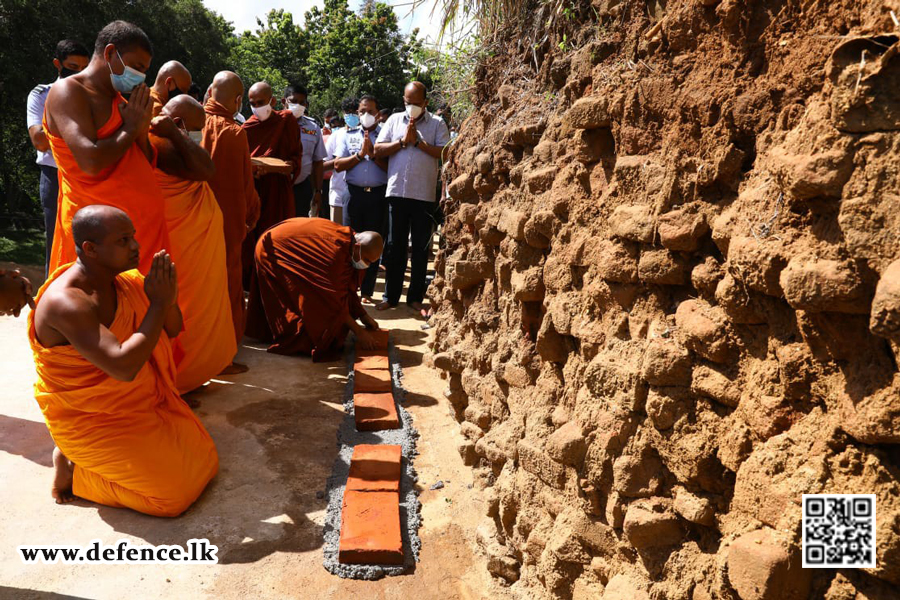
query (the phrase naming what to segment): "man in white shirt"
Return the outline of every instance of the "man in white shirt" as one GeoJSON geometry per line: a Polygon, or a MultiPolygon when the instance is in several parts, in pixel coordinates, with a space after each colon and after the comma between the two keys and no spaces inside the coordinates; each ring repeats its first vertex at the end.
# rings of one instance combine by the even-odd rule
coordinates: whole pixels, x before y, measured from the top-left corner
{"type": "Polygon", "coordinates": [[[292,112],[298,123],[301,133],[301,144],[303,148],[300,171],[294,181],[295,214],[299,217],[307,216],[328,218],[323,197],[323,165],[326,154],[326,150],[321,129],[316,121],[306,114],[309,106],[307,89],[298,84],[291,84],[284,89],[283,106],[292,112]]]}
{"type": "MultiPolygon", "coordinates": [[[[52,84],[42,84],[35,87],[29,94],[27,101],[27,127],[31,142],[37,152],[37,164],[40,170],[39,192],[44,214],[46,242],[45,262],[45,271],[49,266],[49,257],[54,235],[58,200],[58,172],[42,124],[45,103],[52,84]]],[[[90,52],[81,44],[72,40],[61,40],[57,45],[53,64],[58,73],[58,80],[82,71],[90,61],[90,52]]]]}

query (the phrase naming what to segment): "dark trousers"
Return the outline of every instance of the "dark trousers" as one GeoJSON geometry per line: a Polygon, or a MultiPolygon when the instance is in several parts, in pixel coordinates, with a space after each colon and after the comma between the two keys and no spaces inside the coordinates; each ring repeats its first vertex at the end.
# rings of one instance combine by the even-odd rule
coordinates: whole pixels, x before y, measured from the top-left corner
{"type": "Polygon", "coordinates": [[[39,165],[40,172],[39,185],[39,193],[44,214],[46,247],[45,256],[45,273],[49,268],[49,261],[53,242],[58,206],[59,185],[58,180],[58,169],[54,167],[39,165]]]}
{"type": "Polygon", "coordinates": [[[433,214],[437,203],[397,197],[389,197],[388,201],[389,207],[389,232],[385,260],[387,270],[385,300],[391,304],[397,304],[401,295],[408,256],[408,242],[411,236],[412,251],[410,284],[407,293],[407,302],[423,302],[426,289],[426,274],[429,251],[435,224],[433,214]]]}
{"type": "MultiPolygon", "coordinates": [[[[312,174],[303,181],[293,186],[293,190],[295,205],[295,217],[308,217],[313,194],[312,174]]],[[[327,192],[323,192],[320,202],[318,216],[322,218],[329,218],[328,201],[327,192]]]]}
{"type": "MultiPolygon", "coordinates": [[[[383,226],[387,209],[387,204],[385,196],[386,185],[370,188],[365,188],[348,184],[350,199],[348,205],[348,211],[351,227],[355,232],[374,231],[384,235],[383,226]]],[[[380,260],[371,264],[367,270],[360,288],[360,294],[365,297],[372,297],[373,295],[379,269],[380,260]]]]}

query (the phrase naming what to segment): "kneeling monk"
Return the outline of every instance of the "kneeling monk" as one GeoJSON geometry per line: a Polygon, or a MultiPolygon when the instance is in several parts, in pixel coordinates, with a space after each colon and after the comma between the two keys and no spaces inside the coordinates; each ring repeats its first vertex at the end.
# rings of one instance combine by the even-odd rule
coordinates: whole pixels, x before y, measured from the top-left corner
{"type": "Polygon", "coordinates": [[[36,397],[55,443],[53,495],[59,504],[76,496],[105,505],[129,508],[155,516],[176,516],[191,506],[218,470],[218,458],[215,446],[207,431],[178,394],[175,385],[175,368],[169,339],[181,331],[182,317],[177,305],[176,270],[165,251],[155,253],[146,279],[135,270],[140,258],[133,225],[125,213],[111,206],[93,205],[79,210],[72,219],[72,234],[77,247],[77,260],[54,271],[37,296],[35,309],[29,316],[29,336],[37,370],[36,397]]]}
{"type": "Polygon", "coordinates": [[[337,359],[348,331],[354,331],[361,349],[373,349],[376,343],[366,330],[376,330],[378,325],[362,306],[357,292],[365,269],[380,257],[383,249],[383,239],[375,232],[354,233],[350,228],[320,218],[292,218],[272,227],[263,234],[256,246],[255,257],[255,271],[252,278],[248,311],[247,335],[261,340],[274,341],[268,351],[281,354],[307,353],[316,361],[337,359]],[[364,330],[357,322],[358,318],[366,326],[364,330]]]}

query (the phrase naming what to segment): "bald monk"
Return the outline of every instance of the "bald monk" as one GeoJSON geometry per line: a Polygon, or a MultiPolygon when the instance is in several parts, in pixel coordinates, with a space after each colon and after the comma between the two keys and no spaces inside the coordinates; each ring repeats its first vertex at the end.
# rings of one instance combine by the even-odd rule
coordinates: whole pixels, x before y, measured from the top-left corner
{"type": "MultiPolygon", "coordinates": [[[[231,305],[229,301],[222,213],[208,181],[215,175],[215,167],[209,155],[199,144],[206,118],[203,107],[189,95],[181,94],[169,100],[151,124],[151,143],[157,146],[160,158],[156,176],[165,201],[165,218],[171,244],[170,251],[173,260],[180,265],[178,274],[179,304],[184,316],[184,330],[177,338],[180,356],[176,356],[176,383],[179,393],[184,394],[195,390],[230,365],[238,349],[232,329],[231,305]]],[[[192,395],[184,398],[192,407],[199,404],[192,395]]]]}
{"type": "Polygon", "coordinates": [[[190,73],[184,65],[178,61],[174,60],[167,62],[160,67],[153,85],[150,90],[150,94],[153,101],[153,109],[152,113],[154,117],[158,116],[169,100],[181,94],[187,94],[192,84],[192,78],[190,73]]]}
{"type": "MultiPolygon", "coordinates": [[[[233,332],[237,346],[242,341],[245,327],[245,308],[242,273],[242,244],[248,232],[254,228],[259,216],[259,198],[255,187],[246,132],[236,122],[233,115],[237,112],[242,102],[244,87],[239,77],[231,71],[222,71],[216,75],[210,88],[210,96],[204,106],[207,116],[203,131],[202,146],[209,154],[215,166],[215,174],[209,182],[223,217],[228,293],[230,301],[233,332]]],[[[231,374],[246,371],[246,366],[233,361],[222,374],[231,374]]]]}
{"type": "Polygon", "coordinates": [[[363,308],[357,292],[365,269],[380,258],[383,248],[383,238],[376,232],[355,233],[349,228],[320,218],[293,218],[276,225],[263,234],[256,247],[256,271],[251,284],[247,335],[265,341],[273,341],[267,351],[280,354],[310,354],[315,362],[338,359],[348,331],[353,331],[361,349],[375,349],[374,339],[366,330],[378,330],[378,324],[363,308]]]}
{"type": "Polygon", "coordinates": [[[242,126],[247,133],[251,157],[270,157],[280,159],[288,163],[285,167],[255,166],[256,187],[260,200],[260,217],[254,229],[245,240],[243,250],[243,275],[245,289],[249,289],[250,274],[252,269],[255,244],[264,231],[277,223],[295,216],[293,196],[293,182],[300,169],[302,150],[298,121],[289,110],[275,111],[275,100],[271,86],[265,82],[257,82],[251,86],[248,96],[253,114],[242,126]]]}
{"type": "Polygon", "coordinates": [[[144,273],[148,272],[153,254],[169,245],[163,212],[163,201],[154,173],[156,154],[148,139],[152,105],[149,90],[143,81],[152,58],[151,44],[145,33],[135,25],[122,21],[115,21],[102,29],[98,35],[91,61],[85,70],[55,83],[47,97],[43,126],[59,171],[60,189],[56,230],[51,251],[50,272],[76,259],[71,227],[73,215],[83,207],[96,204],[114,205],[128,214],[137,229],[137,240],[145,251],[139,269],[144,273]],[[122,94],[130,94],[126,103],[122,94]]]}
{"type": "Polygon", "coordinates": [[[53,453],[55,472],[52,494],[59,504],[76,497],[114,507],[126,507],[155,516],[176,516],[191,506],[218,470],[218,455],[210,435],[176,391],[174,361],[169,339],[181,330],[176,268],[165,251],[155,253],[146,278],[134,269],[139,263],[140,249],[132,222],[123,211],[110,206],[94,205],[81,209],[71,220],[77,260],[54,271],[36,296],[36,308],[29,316],[29,336],[37,372],[35,395],[56,446],[53,453]]]}

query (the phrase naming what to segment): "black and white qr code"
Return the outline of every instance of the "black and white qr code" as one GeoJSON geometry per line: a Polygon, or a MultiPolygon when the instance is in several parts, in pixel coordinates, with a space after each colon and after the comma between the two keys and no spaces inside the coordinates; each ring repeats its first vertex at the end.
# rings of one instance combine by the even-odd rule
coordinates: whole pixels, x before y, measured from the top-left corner
{"type": "Polygon", "coordinates": [[[802,494],[802,567],[807,568],[875,568],[875,494],[802,494]]]}

